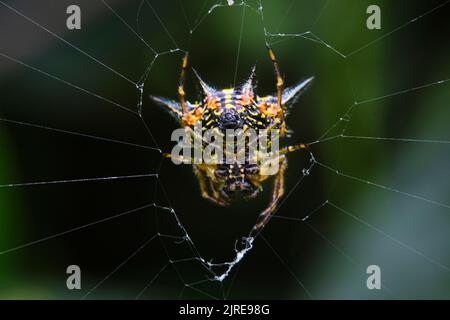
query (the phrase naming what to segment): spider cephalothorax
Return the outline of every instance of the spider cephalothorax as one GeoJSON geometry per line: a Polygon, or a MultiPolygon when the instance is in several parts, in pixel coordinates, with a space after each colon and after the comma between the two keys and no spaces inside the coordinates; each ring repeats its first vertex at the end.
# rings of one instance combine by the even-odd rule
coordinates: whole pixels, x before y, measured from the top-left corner
{"type": "MultiPolygon", "coordinates": [[[[255,92],[255,86],[253,82],[255,74],[254,67],[248,80],[238,87],[219,90],[205,83],[195,71],[203,92],[203,101],[192,103],[185,100],[184,84],[188,61],[188,53],[183,57],[182,69],[178,91],[179,97],[179,102],[159,97],[150,97],[156,102],[164,106],[180,123],[182,127],[194,130],[194,126],[201,125],[202,131],[215,130],[226,136],[229,130],[238,130],[247,131],[251,128],[257,132],[265,130],[264,132],[277,130],[279,137],[283,137],[286,133],[285,119],[286,115],[286,106],[293,103],[296,99],[312,81],[312,77],[305,80],[292,87],[283,90],[283,82],[273,50],[269,46],[269,56],[273,64],[277,79],[277,94],[260,97],[255,92]]],[[[277,205],[284,192],[284,175],[287,165],[286,153],[306,148],[305,143],[296,145],[284,147],[272,154],[270,160],[257,157],[254,162],[250,162],[250,156],[246,149],[243,162],[233,161],[225,163],[193,164],[193,169],[199,181],[202,196],[220,205],[227,205],[232,201],[236,194],[240,194],[245,198],[251,198],[256,196],[262,188],[262,184],[269,176],[262,173],[261,168],[267,166],[269,161],[277,163],[278,170],[275,174],[272,200],[268,207],[261,213],[259,222],[254,226],[254,231],[259,231],[267,222],[277,205]]],[[[233,148],[231,158],[236,158],[237,150],[233,148]]],[[[201,148],[206,148],[208,143],[203,140],[201,148]]],[[[269,147],[272,141],[268,139],[266,143],[269,147]]]]}
{"type": "Polygon", "coordinates": [[[254,181],[259,179],[259,168],[257,164],[244,163],[244,164],[219,164],[214,171],[214,173],[218,183],[222,184],[221,195],[226,201],[230,201],[232,197],[236,195],[237,192],[240,192],[244,198],[255,198],[261,189],[261,187],[254,181]]]}

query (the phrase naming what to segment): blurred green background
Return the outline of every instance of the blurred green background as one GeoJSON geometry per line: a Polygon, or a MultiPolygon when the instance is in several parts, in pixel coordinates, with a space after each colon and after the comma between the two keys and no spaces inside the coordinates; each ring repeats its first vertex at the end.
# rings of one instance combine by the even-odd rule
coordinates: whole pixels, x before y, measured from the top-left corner
{"type": "MultiPolygon", "coordinates": [[[[64,234],[59,233],[154,202],[174,208],[204,258],[218,262],[233,258],[235,241],[246,235],[270,197],[271,184],[266,184],[264,195],[251,202],[240,201],[228,208],[219,208],[201,199],[196,180],[189,166],[177,166],[162,160],[160,154],[152,150],[87,138],[4,121],[8,119],[170,150],[170,134],[178,125],[163,111],[148,100],[150,94],[175,98],[182,52],[167,53],[156,58],[144,83],[143,117],[153,136],[149,135],[139,117],[98,96],[137,111],[138,91],[132,82],[138,82],[155,55],[144,41],[156,52],[188,48],[192,65],[208,83],[219,88],[232,86],[235,78],[242,83],[256,62],[259,95],[274,93],[275,81],[264,41],[272,42],[288,86],[314,74],[315,82],[294,107],[287,123],[295,134],[284,143],[313,142],[337,124],[324,138],[344,133],[350,136],[388,137],[394,140],[345,138],[321,139],[311,149],[318,161],[360,181],[316,165],[307,177],[297,184],[310,160],[306,154],[290,154],[286,178],[289,195],[276,215],[295,219],[273,218],[262,234],[273,249],[261,238],[222,287],[209,281],[195,287],[219,299],[224,291],[229,298],[322,299],[450,299],[450,174],[449,83],[445,82],[410,91],[403,91],[450,78],[448,4],[430,12],[445,1],[262,1],[267,31],[295,35],[265,38],[256,0],[247,6],[219,7],[208,13],[216,2],[176,0],[143,2],[131,1],[67,1],[42,1],[6,1],[5,2],[78,48],[81,52],[0,4],[0,148],[0,297],[4,299],[79,299],[115,269],[156,232],[175,235],[181,234],[170,212],[153,207],[64,234]],[[159,172],[159,179],[151,178],[15,187],[8,184],[159,172]],[[82,30],[70,31],[65,28],[66,8],[75,3],[82,9],[82,30]],[[65,269],[74,263],[82,269],[82,291],[67,291],[65,269]],[[366,288],[366,266],[374,264],[381,266],[383,289],[370,291],[366,288]],[[366,8],[372,3],[381,6],[382,30],[366,29],[366,8]],[[6,55],[56,77],[59,81],[4,57],[6,55]],[[304,222],[294,220],[304,217],[328,199],[329,203],[304,222]],[[350,116],[338,121],[355,102],[368,101],[355,106],[350,116]],[[422,139],[442,142],[410,142],[400,139],[422,139]],[[33,241],[57,235],[40,243],[33,241]],[[61,82],[66,81],[86,91],[61,82]],[[295,36],[310,31],[305,37],[295,36]]],[[[150,242],[89,294],[88,298],[210,298],[183,284],[204,280],[208,276],[196,261],[188,261],[158,272],[170,258],[174,260],[193,257],[186,244],[167,240],[150,242]]],[[[199,99],[199,87],[190,71],[187,84],[188,99],[199,99]]]]}

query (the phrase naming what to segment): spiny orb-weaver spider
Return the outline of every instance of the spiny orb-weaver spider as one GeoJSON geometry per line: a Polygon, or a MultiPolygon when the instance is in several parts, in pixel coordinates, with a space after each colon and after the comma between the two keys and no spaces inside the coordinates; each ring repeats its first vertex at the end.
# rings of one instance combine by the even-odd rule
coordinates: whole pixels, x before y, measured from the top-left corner
{"type": "MultiPolygon", "coordinates": [[[[227,129],[240,129],[245,130],[251,128],[257,131],[264,129],[269,130],[278,129],[280,137],[286,136],[287,131],[285,121],[287,110],[286,106],[294,103],[296,99],[308,86],[312,82],[313,76],[291,87],[284,89],[284,82],[273,50],[267,45],[270,60],[273,65],[276,78],[277,96],[270,95],[261,97],[255,94],[255,87],[253,80],[255,73],[254,67],[249,78],[241,87],[218,90],[206,84],[194,70],[203,90],[203,101],[192,103],[185,100],[185,78],[188,66],[188,52],[183,58],[178,90],[179,102],[160,97],[151,96],[152,100],[166,108],[180,123],[181,127],[188,127],[193,130],[195,125],[199,123],[206,129],[217,129],[223,132],[227,129]]],[[[254,164],[247,163],[217,164],[192,164],[194,172],[198,179],[202,197],[222,206],[229,205],[235,195],[238,191],[246,198],[254,198],[262,189],[262,183],[270,176],[261,174],[260,169],[264,164],[261,160],[254,164]]],[[[276,209],[279,202],[284,193],[284,176],[287,166],[286,153],[308,148],[306,144],[300,144],[284,147],[277,151],[275,158],[279,166],[274,178],[272,196],[270,203],[260,215],[257,222],[251,231],[251,235],[257,233],[265,226],[276,209]]],[[[170,158],[170,153],[165,155],[170,158]]]]}

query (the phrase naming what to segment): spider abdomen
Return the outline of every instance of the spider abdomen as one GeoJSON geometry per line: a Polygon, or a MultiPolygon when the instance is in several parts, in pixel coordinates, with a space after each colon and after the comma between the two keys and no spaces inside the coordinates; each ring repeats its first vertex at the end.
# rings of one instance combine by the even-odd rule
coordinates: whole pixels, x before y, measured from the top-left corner
{"type": "Polygon", "coordinates": [[[234,89],[226,89],[212,92],[205,98],[202,108],[204,110],[202,114],[202,125],[205,130],[215,128],[217,128],[224,132],[228,130],[244,129],[246,127],[256,129],[265,129],[273,126],[274,121],[273,117],[268,116],[259,109],[258,104],[254,97],[244,93],[240,90],[234,89]]]}

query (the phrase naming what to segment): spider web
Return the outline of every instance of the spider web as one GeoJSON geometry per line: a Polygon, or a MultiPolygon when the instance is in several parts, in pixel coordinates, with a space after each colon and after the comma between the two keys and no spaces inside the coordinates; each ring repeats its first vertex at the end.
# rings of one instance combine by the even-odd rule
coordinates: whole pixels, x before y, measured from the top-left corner
{"type": "MultiPolygon", "coordinates": [[[[393,11],[404,20],[385,21],[382,31],[367,31],[355,41],[344,39],[350,28],[365,28],[365,9],[370,3],[351,8],[331,0],[319,2],[293,1],[174,1],[169,5],[146,0],[82,2],[83,28],[78,34],[64,30],[65,8],[70,4],[63,1],[54,7],[0,0],[0,6],[5,40],[0,51],[4,96],[1,113],[3,153],[0,190],[3,201],[2,216],[5,228],[0,256],[2,274],[12,274],[1,281],[4,296],[31,297],[35,294],[46,297],[206,298],[223,299],[240,297],[351,298],[449,297],[450,256],[447,251],[449,142],[444,101],[448,100],[449,66],[442,65],[436,71],[417,67],[421,55],[413,56],[410,63],[388,49],[397,41],[408,50],[420,49],[406,40],[415,36],[429,40],[429,49],[445,55],[446,23],[432,35],[421,35],[423,24],[449,9],[447,0],[414,7],[401,14],[393,7],[383,3],[383,18],[393,11]],[[316,83],[298,102],[287,122],[296,132],[287,143],[310,142],[312,153],[289,155],[288,184],[280,206],[264,231],[253,238],[248,233],[269,198],[270,184],[265,185],[265,193],[252,203],[241,202],[230,208],[218,208],[201,200],[189,167],[176,167],[161,156],[170,148],[170,120],[147,99],[149,93],[174,98],[181,56],[188,50],[191,54],[191,65],[200,71],[205,80],[219,87],[239,84],[256,60],[258,64],[258,92],[273,93],[274,80],[264,43],[273,45],[287,80],[315,75],[316,83]],[[80,293],[64,289],[66,266],[79,264],[83,272],[83,288],[80,293]],[[375,292],[365,289],[366,267],[372,263],[382,266],[383,291],[375,292]],[[375,80],[373,85],[365,85],[366,80],[383,76],[377,66],[387,62],[399,69],[389,71],[386,82],[375,80]],[[211,49],[225,41],[228,52],[211,49]]],[[[188,97],[194,100],[197,90],[188,80],[188,97]]]]}

